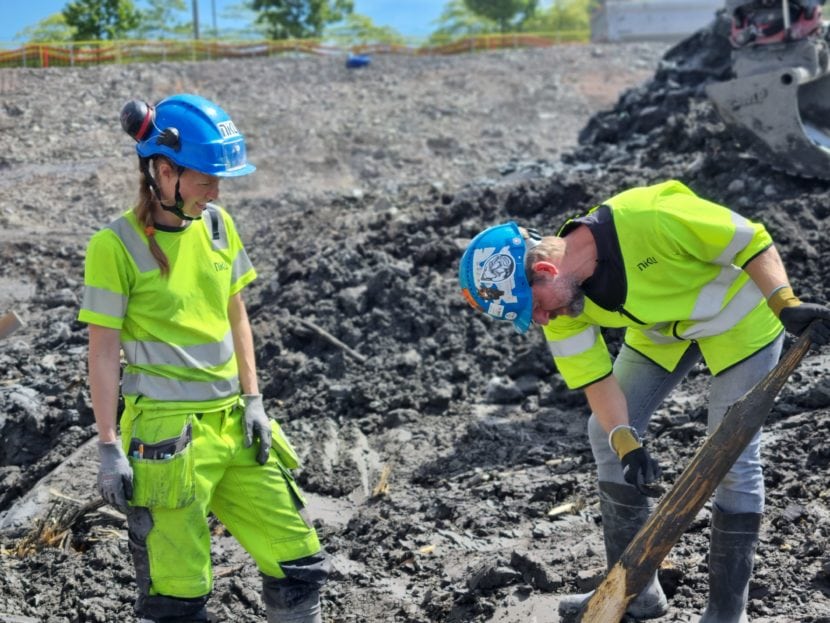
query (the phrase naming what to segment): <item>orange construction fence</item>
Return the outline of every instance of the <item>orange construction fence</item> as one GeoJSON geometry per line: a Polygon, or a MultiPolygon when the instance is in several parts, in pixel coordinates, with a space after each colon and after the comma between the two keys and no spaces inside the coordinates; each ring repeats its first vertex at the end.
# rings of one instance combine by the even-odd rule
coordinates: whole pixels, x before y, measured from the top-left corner
{"type": "Polygon", "coordinates": [[[343,55],[350,53],[367,54],[401,54],[405,55],[448,54],[515,48],[544,47],[562,43],[588,41],[589,31],[560,31],[555,33],[524,33],[470,36],[442,43],[430,43],[414,46],[397,43],[378,43],[360,44],[346,47],[326,44],[318,40],[303,39],[247,41],[190,40],[147,41],[127,40],[118,41],[30,43],[16,49],[0,50],[0,67],[53,67],[82,66],[117,63],[191,61],[270,56],[286,54],[343,55]]]}

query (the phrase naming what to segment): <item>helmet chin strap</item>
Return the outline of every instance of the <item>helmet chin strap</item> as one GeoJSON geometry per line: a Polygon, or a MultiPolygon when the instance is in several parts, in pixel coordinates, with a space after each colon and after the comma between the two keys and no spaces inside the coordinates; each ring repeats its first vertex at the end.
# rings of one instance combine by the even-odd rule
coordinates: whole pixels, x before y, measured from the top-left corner
{"type": "Polygon", "coordinates": [[[175,203],[171,205],[164,204],[158,185],[150,172],[149,164],[150,158],[139,158],[141,171],[148,184],[152,189],[162,209],[175,215],[180,219],[189,221],[200,220],[201,216],[194,217],[187,215],[183,212],[184,201],[180,193],[180,178],[185,168],[177,165],[177,179],[175,189],[175,203]]]}

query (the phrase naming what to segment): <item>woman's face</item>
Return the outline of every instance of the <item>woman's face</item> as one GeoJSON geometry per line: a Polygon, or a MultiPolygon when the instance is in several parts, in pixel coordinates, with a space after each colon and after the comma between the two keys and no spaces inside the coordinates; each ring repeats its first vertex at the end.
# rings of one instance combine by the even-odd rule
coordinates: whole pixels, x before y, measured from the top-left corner
{"type": "Polygon", "coordinates": [[[218,200],[220,178],[188,169],[182,175],[180,181],[180,193],[184,201],[183,212],[191,217],[200,217],[205,208],[206,204],[218,200]]]}
{"type": "Polygon", "coordinates": [[[189,169],[185,169],[179,178],[176,167],[162,163],[159,170],[160,186],[164,202],[169,205],[175,202],[175,188],[178,179],[180,194],[184,203],[182,210],[189,217],[198,218],[205,209],[206,204],[217,200],[219,196],[219,188],[220,178],[189,169]]]}

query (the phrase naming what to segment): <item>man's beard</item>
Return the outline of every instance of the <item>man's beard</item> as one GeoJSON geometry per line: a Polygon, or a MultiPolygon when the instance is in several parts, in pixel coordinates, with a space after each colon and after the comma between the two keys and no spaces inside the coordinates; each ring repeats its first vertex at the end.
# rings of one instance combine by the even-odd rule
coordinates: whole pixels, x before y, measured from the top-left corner
{"type": "Polygon", "coordinates": [[[560,280],[565,279],[563,283],[560,284],[567,296],[568,303],[562,307],[566,310],[565,314],[571,317],[579,316],[583,312],[585,304],[585,299],[584,294],[576,280],[572,278],[564,278],[560,276],[560,280]]]}

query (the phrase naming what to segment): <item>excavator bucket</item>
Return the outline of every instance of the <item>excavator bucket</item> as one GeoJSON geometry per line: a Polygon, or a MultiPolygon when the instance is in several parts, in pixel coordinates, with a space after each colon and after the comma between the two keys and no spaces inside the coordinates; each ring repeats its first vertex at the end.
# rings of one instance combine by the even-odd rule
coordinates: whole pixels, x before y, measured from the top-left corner
{"type": "Polygon", "coordinates": [[[830,74],[828,44],[824,38],[807,38],[794,42],[740,48],[733,51],[733,68],[736,79],[707,85],[707,94],[736,140],[755,157],[775,168],[790,174],[811,178],[830,179],[830,74]]]}

